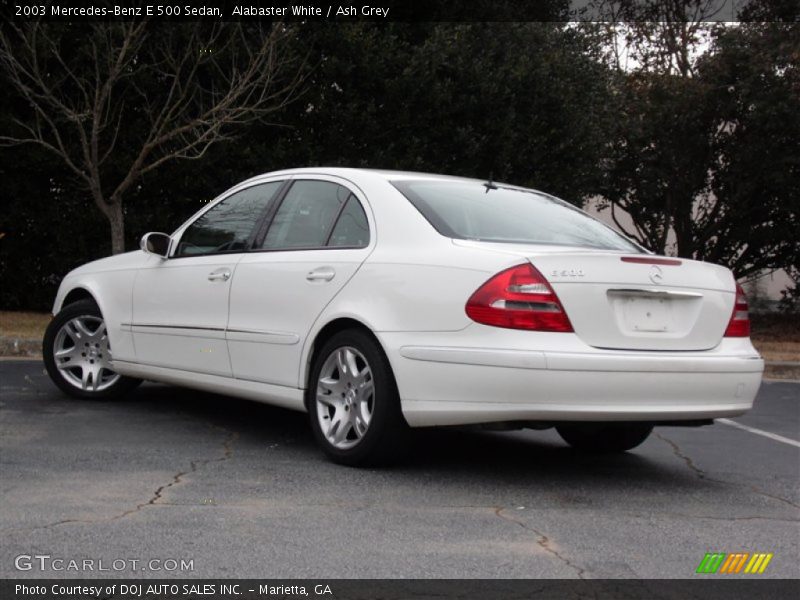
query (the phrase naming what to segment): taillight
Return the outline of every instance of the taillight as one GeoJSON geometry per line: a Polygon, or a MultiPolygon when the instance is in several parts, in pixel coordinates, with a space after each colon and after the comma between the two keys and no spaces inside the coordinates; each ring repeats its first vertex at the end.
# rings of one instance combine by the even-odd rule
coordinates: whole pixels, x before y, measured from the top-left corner
{"type": "Polygon", "coordinates": [[[556,294],[545,278],[530,264],[522,264],[502,271],[487,281],[471,296],[466,305],[466,314],[475,321],[487,325],[506,328],[558,332],[572,332],[573,328],[556,294]]]}
{"type": "Polygon", "coordinates": [[[748,309],[748,303],[743,289],[737,282],[736,289],[736,297],[732,315],[724,335],[726,337],[748,337],[750,334],[750,323],[748,309]]]}

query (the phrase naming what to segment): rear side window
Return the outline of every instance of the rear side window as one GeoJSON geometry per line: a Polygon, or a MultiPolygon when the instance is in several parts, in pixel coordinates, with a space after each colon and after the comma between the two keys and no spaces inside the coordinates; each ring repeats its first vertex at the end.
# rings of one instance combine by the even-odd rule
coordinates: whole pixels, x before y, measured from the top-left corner
{"type": "Polygon", "coordinates": [[[480,182],[429,180],[411,180],[392,182],[442,235],[453,238],[495,242],[567,245],[641,253],[637,246],[610,228],[563,201],[541,193],[504,187],[488,187],[480,182]]]}
{"type": "Polygon", "coordinates": [[[250,238],[256,224],[281,186],[283,182],[272,182],[253,186],[232,194],[197,218],[182,234],[175,256],[192,256],[228,252],[241,252],[248,249],[250,238]]]}
{"type": "Polygon", "coordinates": [[[348,199],[344,208],[341,213],[331,234],[328,245],[334,247],[364,247],[368,245],[369,239],[369,230],[367,218],[359,201],[351,194],[348,199]]]}
{"type": "Polygon", "coordinates": [[[301,180],[293,183],[280,205],[270,225],[262,245],[262,249],[281,249],[320,248],[328,246],[341,247],[365,247],[369,240],[369,231],[366,216],[359,202],[347,188],[331,182],[307,180],[301,180]]]}

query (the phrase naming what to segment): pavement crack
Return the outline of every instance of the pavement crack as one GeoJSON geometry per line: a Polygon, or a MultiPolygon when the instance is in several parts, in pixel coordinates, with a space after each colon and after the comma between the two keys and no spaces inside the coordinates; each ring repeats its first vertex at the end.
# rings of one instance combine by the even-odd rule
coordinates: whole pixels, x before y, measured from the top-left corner
{"type": "Polygon", "coordinates": [[[504,513],[505,507],[493,507],[496,516],[506,521],[514,524],[522,528],[535,534],[537,537],[536,543],[545,551],[563,563],[569,568],[575,571],[579,579],[586,579],[586,570],[580,567],[564,556],[552,546],[550,538],[542,532],[532,527],[523,521],[514,518],[509,515],[504,513]]]}
{"type": "Polygon", "coordinates": [[[707,476],[706,472],[696,466],[692,460],[688,455],[684,454],[678,444],[658,433],[654,433],[654,435],[666,443],[670,446],[674,454],[684,462],[690,470],[694,472],[700,479],[704,479],[712,481],[716,481],[707,476]]]}
{"type": "Polygon", "coordinates": [[[625,512],[626,515],[637,518],[645,518],[662,517],[688,519],[710,520],[731,522],[746,521],[762,520],[778,522],[800,523],[800,519],[760,516],[755,515],[751,516],[726,517],[669,512],[661,512],[644,514],[638,513],[625,512]]]}
{"type": "MultiPolygon", "coordinates": [[[[670,446],[675,456],[682,460],[687,466],[699,479],[728,486],[737,486],[738,484],[728,481],[712,478],[703,470],[698,467],[688,455],[683,452],[678,444],[659,433],[654,433],[655,436],[670,446]]],[[[787,499],[765,491],[753,484],[748,484],[748,487],[755,493],[789,505],[795,508],[800,508],[800,505],[787,499]]]]}
{"type": "Polygon", "coordinates": [[[770,493],[763,490],[757,486],[751,484],[750,487],[755,493],[765,496],[789,505],[790,506],[795,508],[800,509],[800,504],[791,501],[785,498],[770,493]]]}
{"type": "Polygon", "coordinates": [[[189,469],[175,474],[170,482],[161,486],[155,490],[152,497],[146,502],[139,504],[132,509],[106,519],[106,521],[112,521],[124,518],[141,510],[146,507],[159,504],[166,490],[182,483],[183,478],[196,472],[203,467],[213,463],[223,462],[229,460],[233,455],[233,443],[238,437],[238,433],[230,432],[223,443],[223,455],[215,458],[191,461],[189,469]]]}
{"type": "Polygon", "coordinates": [[[231,459],[234,453],[233,444],[240,435],[235,432],[230,431],[222,444],[223,452],[219,457],[191,461],[189,469],[178,472],[172,476],[172,480],[156,489],[147,501],[138,504],[134,507],[118,514],[103,518],[95,519],[65,519],[32,528],[28,532],[50,529],[71,524],[96,524],[116,521],[137,513],[149,506],[168,504],[161,502],[164,494],[168,489],[180,484],[187,475],[191,475],[209,464],[223,462],[231,459]]]}

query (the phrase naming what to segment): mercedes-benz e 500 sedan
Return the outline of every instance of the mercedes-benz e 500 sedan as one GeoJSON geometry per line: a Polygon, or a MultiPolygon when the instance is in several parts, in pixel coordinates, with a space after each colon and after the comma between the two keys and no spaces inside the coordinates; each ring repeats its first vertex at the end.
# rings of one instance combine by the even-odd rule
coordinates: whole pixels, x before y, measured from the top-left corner
{"type": "Polygon", "coordinates": [[[341,463],[361,464],[384,459],[399,448],[409,427],[482,424],[503,427],[555,428],[570,445],[593,451],[625,451],[642,443],[656,424],[697,425],[750,410],[760,382],[764,364],[750,343],[747,301],[729,269],[701,262],[654,255],[567,203],[540,191],[482,181],[427,174],[333,168],[310,168],[269,173],[246,181],[225,192],[171,234],[149,233],[142,238],[141,250],[92,262],[67,274],[60,287],[43,345],[47,370],[58,387],[76,398],[104,398],[120,395],[146,379],[252,399],[308,413],[316,439],[328,456],[341,463]]]}

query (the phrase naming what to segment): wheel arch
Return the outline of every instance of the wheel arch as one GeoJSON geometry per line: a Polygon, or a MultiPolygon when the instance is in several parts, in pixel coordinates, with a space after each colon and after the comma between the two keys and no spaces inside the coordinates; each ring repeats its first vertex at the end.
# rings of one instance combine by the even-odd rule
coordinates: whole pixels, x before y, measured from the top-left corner
{"type": "Polygon", "coordinates": [[[99,306],[97,300],[89,290],[80,286],[78,286],[73,288],[68,292],[65,295],[59,306],[58,305],[54,311],[55,314],[67,306],[81,300],[90,300],[99,306]]]}
{"type": "Polygon", "coordinates": [[[98,290],[95,282],[82,278],[69,285],[60,289],[54,304],[53,315],[57,315],[62,310],[69,305],[75,302],[83,300],[90,300],[97,306],[104,318],[107,317],[105,302],[98,290]]]}
{"type": "Polygon", "coordinates": [[[312,342],[308,346],[301,364],[300,382],[302,389],[307,389],[309,384],[308,380],[310,375],[312,363],[318,350],[332,337],[338,332],[349,329],[355,329],[360,330],[372,337],[389,361],[388,354],[381,341],[372,329],[362,321],[350,316],[341,316],[332,319],[319,329],[314,336],[312,342]]]}

